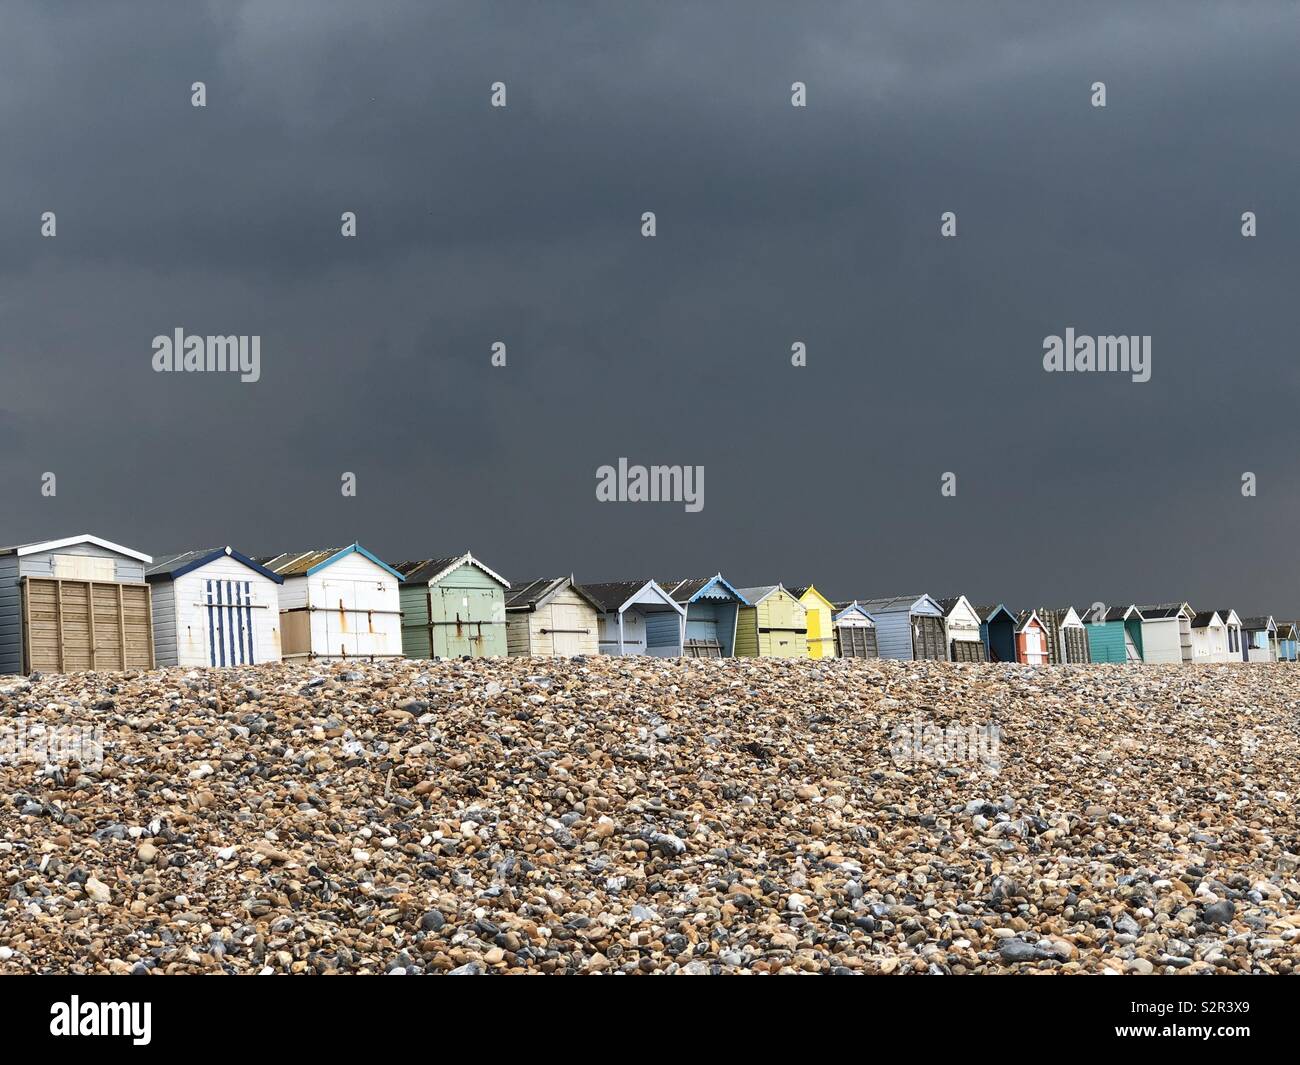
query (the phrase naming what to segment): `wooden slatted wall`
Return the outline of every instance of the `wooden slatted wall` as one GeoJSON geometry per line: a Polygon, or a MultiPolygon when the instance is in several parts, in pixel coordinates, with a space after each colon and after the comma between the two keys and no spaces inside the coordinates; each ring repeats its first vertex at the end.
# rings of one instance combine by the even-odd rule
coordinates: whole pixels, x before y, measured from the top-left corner
{"type": "Polygon", "coordinates": [[[23,611],[23,654],[25,671],[59,672],[153,668],[154,660],[150,593],[147,585],[24,577],[22,581],[23,611]]]}

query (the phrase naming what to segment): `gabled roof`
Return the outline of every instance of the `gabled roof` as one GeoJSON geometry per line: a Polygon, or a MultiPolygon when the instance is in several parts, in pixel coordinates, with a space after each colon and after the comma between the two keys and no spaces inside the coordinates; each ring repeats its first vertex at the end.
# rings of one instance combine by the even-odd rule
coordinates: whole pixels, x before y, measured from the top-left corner
{"type": "MultiPolygon", "coordinates": [[[[1138,621],[1144,620],[1142,612],[1134,605],[1111,607],[1107,609],[1104,618],[1104,622],[1113,622],[1126,620],[1135,615],[1138,621]]],[[[1078,612],[1086,624],[1097,624],[1092,618],[1092,610],[1078,612]]]]}
{"type": "Polygon", "coordinates": [[[1241,626],[1241,617],[1232,608],[1220,608],[1215,611],[1220,617],[1225,625],[1235,624],[1241,626]]]}
{"type": "Polygon", "coordinates": [[[1038,617],[1046,624],[1054,623],[1060,626],[1073,625],[1083,625],[1082,619],[1076,609],[1071,606],[1054,608],[1037,608],[1038,617]]]}
{"type": "Polygon", "coordinates": [[[1143,619],[1147,621],[1172,619],[1182,615],[1192,618],[1196,615],[1187,603],[1175,603],[1173,604],[1165,604],[1143,605],[1137,607],[1143,619]]]}
{"type": "Polygon", "coordinates": [[[956,597],[951,597],[939,598],[935,600],[938,604],[943,613],[945,619],[949,618],[959,605],[964,603],[967,609],[974,613],[978,613],[972,603],[963,594],[956,597]]]}
{"type": "Polygon", "coordinates": [[[510,582],[492,570],[467,551],[461,555],[395,563],[393,567],[409,583],[436,583],[450,573],[464,565],[474,566],[507,589],[511,587],[510,582]]]}
{"type": "Polygon", "coordinates": [[[869,612],[860,604],[855,601],[844,604],[837,604],[835,608],[834,620],[838,622],[842,618],[851,613],[855,613],[865,618],[873,625],[875,625],[875,620],[869,612]]]}
{"type": "Polygon", "coordinates": [[[285,553],[274,556],[259,556],[256,560],[259,564],[283,577],[309,576],[354,553],[358,553],[402,581],[402,574],[359,544],[355,543],[346,547],[285,553]]]}
{"type": "Polygon", "coordinates": [[[892,613],[911,612],[916,606],[924,601],[930,603],[937,611],[942,609],[933,598],[926,594],[863,599],[857,600],[873,615],[892,613]]]}
{"type": "Polygon", "coordinates": [[[712,577],[662,580],[656,582],[679,603],[688,604],[697,600],[710,598],[738,600],[741,605],[749,605],[737,589],[733,586],[719,573],[712,577]]]}
{"type": "Polygon", "coordinates": [[[1204,628],[1214,625],[1221,626],[1225,625],[1223,619],[1217,611],[1207,611],[1196,613],[1192,620],[1192,628],[1204,628]]]}
{"type": "Polygon", "coordinates": [[[574,582],[573,575],[567,577],[534,579],[517,584],[511,591],[505,602],[506,611],[533,611],[543,606],[567,587],[598,611],[604,608],[579,585],[574,582]]]}
{"type": "Polygon", "coordinates": [[[275,572],[230,547],[195,550],[161,556],[146,570],[146,580],[175,579],[219,559],[228,557],[259,574],[268,578],[279,584],[283,584],[284,578],[275,572]]]}
{"type": "Polygon", "coordinates": [[[1275,628],[1276,624],[1272,616],[1253,616],[1241,619],[1241,624],[1243,629],[1254,630],[1265,630],[1271,628],[1275,628]]]}
{"type": "Polygon", "coordinates": [[[88,543],[140,561],[147,565],[154,561],[151,556],[89,534],[81,534],[65,538],[0,548],[0,555],[13,555],[22,556],[50,551],[79,544],[88,543]]]}
{"type": "Polygon", "coordinates": [[[1284,621],[1277,623],[1277,627],[1280,638],[1295,640],[1299,631],[1296,622],[1284,621]]]}
{"type": "Polygon", "coordinates": [[[1035,623],[1041,628],[1045,628],[1036,611],[1032,609],[1021,610],[1016,617],[1016,632],[1023,632],[1031,623],[1035,623]]]}
{"type": "Polygon", "coordinates": [[[748,605],[756,606],[778,590],[791,594],[792,593],[781,584],[766,586],[759,586],[739,589],[739,594],[746,600],[748,605]]]}
{"type": "Polygon", "coordinates": [[[1016,623],[1017,615],[1002,603],[981,605],[974,608],[983,623],[990,623],[999,612],[1005,614],[1009,620],[1016,623]]]}
{"type": "Polygon", "coordinates": [[[834,604],[826,597],[813,585],[806,585],[787,588],[796,599],[801,600],[810,592],[824,603],[828,609],[834,609],[834,604]]]}
{"type": "Polygon", "coordinates": [[[629,581],[608,582],[589,584],[585,583],[581,586],[598,605],[602,612],[622,612],[634,603],[647,590],[663,601],[665,605],[684,615],[686,612],[684,607],[676,601],[654,579],[641,579],[629,581]]]}

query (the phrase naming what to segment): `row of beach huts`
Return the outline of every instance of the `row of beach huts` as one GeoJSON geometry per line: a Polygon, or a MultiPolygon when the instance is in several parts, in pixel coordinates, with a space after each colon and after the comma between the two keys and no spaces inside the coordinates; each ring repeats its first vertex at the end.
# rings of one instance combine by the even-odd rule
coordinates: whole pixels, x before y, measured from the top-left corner
{"type": "Polygon", "coordinates": [[[812,586],[735,587],[723,577],[577,584],[572,575],[511,583],[471,553],[390,564],[356,543],[346,547],[250,557],[230,547],[189,551],[157,557],[85,534],[0,549],[0,674],[162,667],[226,666],[285,661],[521,655],[591,655],[845,657],[1049,664],[1297,661],[1297,626],[1268,617],[1241,617],[1232,609],[1195,611],[1186,603],[1084,610],[1072,607],[1025,609],[921,595],[834,601],[812,586]]]}

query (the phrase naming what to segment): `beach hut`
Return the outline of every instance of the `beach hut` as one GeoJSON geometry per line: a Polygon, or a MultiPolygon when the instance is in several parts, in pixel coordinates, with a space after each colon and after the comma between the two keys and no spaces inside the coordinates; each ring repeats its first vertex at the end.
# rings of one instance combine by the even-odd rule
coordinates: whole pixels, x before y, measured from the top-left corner
{"type": "Polygon", "coordinates": [[[1086,613],[1084,620],[1088,635],[1091,660],[1095,663],[1119,663],[1143,661],[1143,639],[1142,616],[1135,604],[1124,607],[1111,607],[1103,614],[1099,611],[1086,613]]]}
{"type": "Polygon", "coordinates": [[[980,633],[986,652],[988,662],[1017,662],[1016,641],[1016,631],[1018,627],[1018,617],[1003,604],[988,604],[976,607],[976,613],[981,619],[980,633]]]}
{"type": "Polygon", "coordinates": [[[1294,622],[1286,621],[1277,623],[1277,650],[1278,660],[1292,662],[1297,661],[1298,653],[1298,636],[1300,636],[1300,630],[1294,622]]]}
{"type": "Polygon", "coordinates": [[[507,594],[505,601],[508,653],[512,656],[561,656],[594,655],[600,651],[598,637],[600,604],[570,577],[537,579],[518,583],[507,594]]]}
{"type": "Polygon", "coordinates": [[[1080,616],[1073,607],[1060,608],[1039,608],[1036,612],[1047,633],[1049,660],[1052,664],[1087,664],[1090,660],[1086,629],[1080,616]]]}
{"type": "Polygon", "coordinates": [[[1193,660],[1192,622],[1196,614],[1187,603],[1140,605],[1137,608],[1142,618],[1142,660],[1149,663],[1168,663],[1189,662],[1193,660]]]}
{"type": "Polygon", "coordinates": [[[145,567],[153,561],[149,555],[88,534],[0,548],[0,674],[150,668],[155,664],[150,593],[145,580],[145,567]]]}
{"type": "Polygon", "coordinates": [[[1245,658],[1242,625],[1242,620],[1235,611],[1229,608],[1216,611],[1224,623],[1227,646],[1227,661],[1240,661],[1245,658]]]}
{"type": "Polygon", "coordinates": [[[813,586],[809,585],[792,587],[789,592],[804,606],[807,626],[807,638],[808,657],[816,659],[836,657],[836,651],[834,621],[835,606],[813,586]]]}
{"type": "Polygon", "coordinates": [[[988,660],[987,652],[981,637],[981,618],[965,595],[952,598],[941,598],[937,600],[942,611],[945,629],[945,645],[949,659],[955,662],[980,662],[988,660]]]}
{"type": "Polygon", "coordinates": [[[684,657],[732,657],[735,652],[735,642],[739,611],[747,603],[737,590],[718,573],[712,577],[666,580],[656,582],[686,611],[685,634],[683,653],[684,657]]]}
{"type": "Polygon", "coordinates": [[[880,657],[887,659],[910,660],[947,660],[945,633],[942,609],[932,597],[923,594],[918,596],[901,596],[858,600],[862,607],[875,619],[880,657]]]}
{"type": "Polygon", "coordinates": [[[856,602],[837,604],[834,618],[837,654],[843,658],[878,658],[878,645],[875,621],[867,610],[856,602]]]}
{"type": "Polygon", "coordinates": [[[1046,629],[1034,610],[1024,610],[1018,613],[1015,632],[1016,648],[1016,661],[1029,665],[1047,665],[1049,660],[1049,655],[1046,629]]]}
{"type": "Polygon", "coordinates": [[[283,578],[229,546],[219,548],[187,551],[159,556],[144,572],[151,596],[156,664],[170,667],[216,667],[281,662],[279,591],[283,578]]]}
{"type": "Polygon", "coordinates": [[[404,577],[400,593],[402,616],[402,652],[406,657],[422,659],[439,658],[505,656],[507,652],[505,596],[511,584],[467,551],[463,555],[399,562],[392,567],[404,577]]]}
{"type": "Polygon", "coordinates": [[[583,590],[602,608],[599,617],[599,653],[614,655],[649,655],[657,657],[675,657],[683,655],[686,609],[675,601],[655,580],[642,580],[583,584],[583,590]]]}
{"type": "Polygon", "coordinates": [[[807,630],[806,609],[790,591],[779,585],[738,589],[747,605],[740,608],[738,617],[735,654],[739,656],[807,658],[807,630]]]}
{"type": "Polygon", "coordinates": [[[332,661],[359,658],[369,660],[402,657],[400,574],[357,542],[346,547],[292,552],[255,558],[259,565],[283,578],[279,593],[282,658],[287,661],[306,660],[332,661]]]}
{"type": "Polygon", "coordinates": [[[1241,619],[1241,624],[1243,636],[1244,660],[1251,662],[1271,662],[1277,660],[1277,624],[1271,616],[1254,616],[1241,619]]]}
{"type": "Polygon", "coordinates": [[[1218,611],[1204,611],[1194,614],[1191,624],[1192,649],[1193,661],[1199,663],[1225,662],[1229,660],[1226,625],[1218,611]]]}

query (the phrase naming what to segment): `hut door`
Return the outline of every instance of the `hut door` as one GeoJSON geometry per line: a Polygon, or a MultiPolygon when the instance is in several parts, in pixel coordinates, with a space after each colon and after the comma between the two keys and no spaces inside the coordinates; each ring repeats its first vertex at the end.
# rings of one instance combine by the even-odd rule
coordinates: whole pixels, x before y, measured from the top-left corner
{"type": "Polygon", "coordinates": [[[24,666],[27,671],[71,672],[76,670],[150,668],[154,665],[150,591],[146,585],[38,578],[22,578],[23,643],[24,666]]]}
{"type": "Polygon", "coordinates": [[[982,642],[977,640],[959,640],[955,639],[951,642],[952,662],[982,662],[986,660],[985,650],[982,642]]]}
{"type": "Polygon", "coordinates": [[[1088,659],[1086,648],[1086,632],[1072,627],[1063,631],[1063,640],[1065,652],[1063,661],[1069,663],[1086,663],[1088,659]]]}
{"type": "Polygon", "coordinates": [[[917,616],[913,618],[914,659],[946,659],[942,619],[928,616],[917,616]]]}
{"type": "Polygon", "coordinates": [[[440,641],[436,631],[433,639],[444,644],[446,649],[440,652],[448,658],[458,658],[462,655],[472,655],[475,659],[487,654],[486,640],[491,614],[491,593],[479,588],[448,588],[439,584],[434,590],[430,620],[442,629],[440,641]]]}
{"type": "Polygon", "coordinates": [[[569,604],[553,603],[551,608],[552,642],[553,654],[560,656],[574,656],[582,653],[582,640],[586,632],[580,608],[569,604]]]}
{"type": "Polygon", "coordinates": [[[210,666],[227,666],[251,664],[255,663],[255,648],[252,601],[250,582],[208,578],[205,582],[205,595],[203,608],[206,618],[208,658],[210,666]]]}
{"type": "Polygon", "coordinates": [[[875,630],[866,626],[838,626],[836,630],[838,638],[840,657],[876,658],[877,654],[875,639],[875,630]]]}
{"type": "Polygon", "coordinates": [[[322,655],[343,657],[359,654],[358,636],[355,631],[356,621],[357,594],[356,583],[352,581],[327,582],[323,583],[325,625],[326,645],[322,655]]]}

